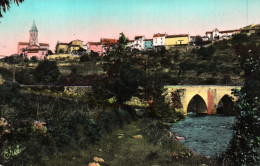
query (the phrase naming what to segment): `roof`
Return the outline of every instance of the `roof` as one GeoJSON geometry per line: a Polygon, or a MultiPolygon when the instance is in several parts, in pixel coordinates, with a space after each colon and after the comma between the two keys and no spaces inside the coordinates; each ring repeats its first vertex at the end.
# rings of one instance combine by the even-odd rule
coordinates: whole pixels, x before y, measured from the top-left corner
{"type": "Polygon", "coordinates": [[[180,34],[176,35],[169,35],[165,38],[170,38],[183,37],[188,37],[190,35],[186,34],[180,34]]]}
{"type": "Polygon", "coordinates": [[[35,22],[34,20],[30,31],[38,32],[35,22]]]}
{"type": "Polygon", "coordinates": [[[128,40],[128,42],[134,42],[134,40],[128,40]]]}
{"type": "Polygon", "coordinates": [[[116,44],[118,40],[117,39],[113,39],[103,38],[101,39],[101,43],[108,44],[116,44]]]}
{"type": "Polygon", "coordinates": [[[143,41],[152,41],[154,39],[146,39],[143,41]]]}
{"type": "Polygon", "coordinates": [[[39,43],[41,47],[42,46],[49,46],[49,44],[47,43],[39,43]]]}
{"type": "Polygon", "coordinates": [[[57,43],[57,45],[68,45],[70,43],[57,43]]]}
{"type": "Polygon", "coordinates": [[[144,37],[142,36],[135,36],[135,39],[138,39],[144,37]]]}
{"type": "Polygon", "coordinates": [[[28,53],[38,53],[38,50],[30,50],[32,51],[28,51],[28,53]]]}
{"type": "Polygon", "coordinates": [[[207,31],[206,34],[210,34],[214,31],[207,31]]]}
{"type": "Polygon", "coordinates": [[[153,37],[162,37],[166,36],[166,34],[162,34],[158,33],[156,35],[155,33],[153,37]]]}
{"type": "Polygon", "coordinates": [[[221,33],[231,33],[236,31],[238,30],[227,30],[223,31],[218,31],[221,33]]]}
{"type": "Polygon", "coordinates": [[[18,45],[29,45],[29,42],[18,42],[18,45]]]}
{"type": "Polygon", "coordinates": [[[101,45],[101,42],[88,42],[88,44],[93,45],[101,45]]]}

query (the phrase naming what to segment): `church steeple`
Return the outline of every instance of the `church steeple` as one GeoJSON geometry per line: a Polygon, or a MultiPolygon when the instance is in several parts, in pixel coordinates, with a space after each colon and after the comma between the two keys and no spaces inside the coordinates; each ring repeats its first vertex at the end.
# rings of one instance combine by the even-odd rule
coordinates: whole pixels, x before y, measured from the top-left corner
{"type": "Polygon", "coordinates": [[[34,20],[33,23],[33,24],[30,31],[33,31],[38,32],[35,22],[34,20]]]}
{"type": "Polygon", "coordinates": [[[30,45],[39,45],[38,40],[38,31],[36,25],[34,20],[30,31],[29,30],[30,36],[30,37],[29,41],[30,45]]]}

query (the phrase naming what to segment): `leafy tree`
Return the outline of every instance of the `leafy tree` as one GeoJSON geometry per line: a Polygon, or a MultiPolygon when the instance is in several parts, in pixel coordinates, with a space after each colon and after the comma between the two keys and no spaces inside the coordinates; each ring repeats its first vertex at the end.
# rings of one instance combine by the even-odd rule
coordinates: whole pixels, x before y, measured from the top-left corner
{"type": "Polygon", "coordinates": [[[30,61],[34,63],[38,62],[38,60],[36,56],[32,56],[30,59],[30,61]]]}
{"type": "Polygon", "coordinates": [[[227,157],[225,158],[226,164],[233,165],[240,165],[244,166],[251,165],[260,165],[260,90],[259,92],[260,84],[260,58],[259,54],[260,53],[256,54],[255,50],[251,50],[250,47],[245,46],[244,48],[246,53],[247,53],[248,57],[247,59],[241,59],[241,65],[244,71],[245,75],[245,81],[244,85],[240,91],[236,90],[235,89],[234,93],[239,96],[238,105],[237,116],[237,120],[235,128],[235,135],[231,143],[230,148],[226,154],[227,157]]]}
{"type": "Polygon", "coordinates": [[[37,82],[48,83],[54,83],[58,78],[60,74],[60,72],[56,63],[57,62],[45,60],[41,62],[40,62],[38,66],[36,68],[34,73],[34,77],[37,82]]]}
{"type": "Polygon", "coordinates": [[[138,69],[133,63],[133,60],[131,56],[127,54],[126,48],[127,44],[127,40],[126,36],[122,33],[121,32],[118,42],[114,47],[109,53],[108,55],[104,57],[104,61],[103,68],[106,72],[106,76],[107,76],[105,84],[103,85],[105,89],[107,89],[110,93],[110,94],[116,98],[116,103],[121,107],[124,103],[125,101],[129,100],[132,96],[134,94],[137,92],[139,86],[142,82],[143,74],[142,70],[138,69]]]}
{"type": "Polygon", "coordinates": [[[85,54],[86,55],[82,55],[80,58],[80,62],[89,62],[90,60],[90,59],[89,55],[85,54]]]}
{"type": "Polygon", "coordinates": [[[50,50],[48,50],[48,55],[53,55],[53,52],[50,50]]]}
{"type": "Polygon", "coordinates": [[[200,36],[196,36],[195,39],[195,45],[200,46],[202,46],[204,44],[203,41],[202,37],[200,36]]]}
{"type": "Polygon", "coordinates": [[[17,64],[21,63],[24,59],[23,56],[16,54],[14,54],[8,57],[5,57],[4,60],[6,62],[13,65],[13,82],[15,82],[16,67],[16,63],[17,64]]]}
{"type": "Polygon", "coordinates": [[[247,42],[249,39],[249,37],[245,34],[233,34],[231,40],[231,42],[232,44],[239,43],[247,42]]]}
{"type": "MultiPolygon", "coordinates": [[[[3,0],[1,1],[0,2],[0,18],[3,17],[2,13],[2,9],[4,13],[5,12],[10,9],[10,5],[12,1],[12,0],[3,0]]],[[[13,0],[14,2],[15,3],[19,6],[19,4],[23,2],[25,0],[13,0]]]]}

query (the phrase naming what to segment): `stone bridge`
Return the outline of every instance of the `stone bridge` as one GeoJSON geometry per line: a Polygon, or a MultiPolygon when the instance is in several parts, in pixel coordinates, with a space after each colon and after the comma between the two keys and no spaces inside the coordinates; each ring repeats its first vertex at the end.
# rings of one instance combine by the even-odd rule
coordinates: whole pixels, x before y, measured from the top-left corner
{"type": "Polygon", "coordinates": [[[166,99],[172,103],[177,109],[184,111],[185,115],[189,112],[192,112],[208,114],[218,114],[216,113],[225,114],[229,114],[234,111],[235,102],[237,101],[237,97],[233,95],[231,90],[234,89],[239,89],[242,87],[238,86],[232,86],[210,85],[183,85],[177,86],[179,85],[175,86],[165,86],[166,90],[166,99]]]}

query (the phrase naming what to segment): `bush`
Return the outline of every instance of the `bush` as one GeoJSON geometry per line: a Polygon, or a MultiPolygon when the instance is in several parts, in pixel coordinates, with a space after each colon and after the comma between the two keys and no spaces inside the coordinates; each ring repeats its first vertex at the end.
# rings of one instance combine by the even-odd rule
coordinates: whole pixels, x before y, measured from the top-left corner
{"type": "Polygon", "coordinates": [[[57,65],[55,61],[51,61],[45,60],[41,62],[40,62],[38,66],[36,68],[34,74],[35,81],[45,83],[45,84],[49,83],[53,83],[58,80],[58,78],[60,74],[60,72],[57,65]]]}

